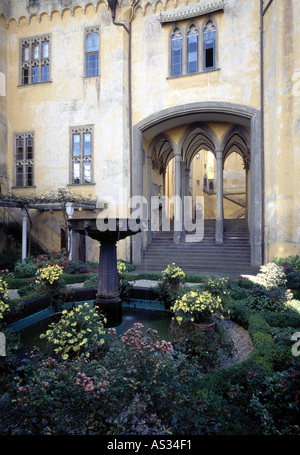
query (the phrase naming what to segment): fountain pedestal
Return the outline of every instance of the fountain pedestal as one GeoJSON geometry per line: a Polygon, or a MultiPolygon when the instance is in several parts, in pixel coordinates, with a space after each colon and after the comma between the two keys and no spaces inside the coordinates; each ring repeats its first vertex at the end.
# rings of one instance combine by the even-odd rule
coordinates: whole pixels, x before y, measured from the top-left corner
{"type": "Polygon", "coordinates": [[[117,242],[125,238],[136,234],[141,231],[143,227],[143,223],[141,223],[141,227],[134,231],[129,228],[128,223],[128,219],[120,219],[110,220],[109,225],[116,229],[103,231],[98,229],[96,219],[86,219],[74,218],[68,221],[71,229],[88,236],[100,242],[98,282],[97,295],[94,302],[95,306],[104,316],[107,322],[104,324],[110,327],[117,326],[122,323],[122,302],[119,296],[118,285],[117,258],[117,242]]]}

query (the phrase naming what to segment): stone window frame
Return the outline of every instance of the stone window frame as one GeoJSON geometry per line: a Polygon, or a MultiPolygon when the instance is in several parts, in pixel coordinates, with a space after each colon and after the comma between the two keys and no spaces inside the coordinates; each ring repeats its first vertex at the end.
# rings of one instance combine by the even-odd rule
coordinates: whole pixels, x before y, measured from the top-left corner
{"type": "Polygon", "coordinates": [[[208,15],[201,23],[194,19],[188,22],[186,26],[183,26],[176,21],[170,29],[168,41],[169,55],[169,78],[173,78],[185,76],[191,76],[197,74],[201,74],[219,69],[219,58],[218,45],[219,41],[218,36],[218,24],[216,19],[212,15],[208,15]],[[204,68],[204,39],[203,41],[204,31],[210,21],[215,28],[215,64],[214,68],[204,68]],[[189,32],[193,26],[197,29],[198,33],[198,71],[187,73],[187,38],[189,32]],[[172,49],[172,37],[176,29],[178,29],[182,37],[182,71],[180,75],[172,75],[172,57],[171,53],[172,49]]]}
{"type": "Polygon", "coordinates": [[[169,73],[171,77],[176,77],[180,76],[186,72],[186,58],[185,54],[186,50],[186,47],[184,43],[184,36],[185,38],[184,28],[180,25],[176,23],[171,29],[170,31],[169,38],[169,73]],[[176,34],[180,35],[182,39],[182,43],[181,64],[181,74],[172,75],[172,71],[173,66],[172,59],[172,39],[175,34],[176,36],[176,34]]]}
{"type": "Polygon", "coordinates": [[[19,40],[19,86],[25,87],[34,85],[47,83],[51,82],[51,33],[47,33],[49,34],[44,34],[21,38],[19,40]],[[43,52],[42,48],[44,43],[48,43],[48,47],[47,56],[43,56],[42,52],[43,52]],[[37,58],[34,57],[34,44],[39,45],[39,54],[37,58]],[[48,67],[47,74],[48,76],[46,80],[43,77],[43,67],[48,67]],[[37,76],[34,73],[33,68],[38,68],[38,81],[34,80],[34,76],[37,76]],[[28,59],[25,59],[25,49],[28,48],[28,59]],[[28,74],[25,76],[23,71],[28,69],[28,74]],[[28,78],[27,82],[24,81],[28,78]]]}
{"type": "Polygon", "coordinates": [[[100,75],[100,26],[91,26],[93,27],[88,27],[84,29],[84,77],[88,78],[93,77],[99,77],[100,75]],[[98,74],[96,75],[88,75],[87,72],[87,55],[89,54],[87,51],[87,36],[93,32],[98,34],[99,41],[98,44],[98,74]]]}
{"type": "Polygon", "coordinates": [[[185,59],[186,67],[186,73],[187,75],[199,73],[201,68],[201,44],[202,40],[201,39],[202,35],[201,32],[201,28],[198,22],[196,21],[191,21],[186,27],[185,31],[185,35],[186,55],[185,59]],[[188,72],[188,45],[187,40],[188,42],[188,37],[193,27],[194,28],[195,28],[198,35],[198,50],[197,61],[198,71],[190,72],[188,72]]]}
{"type": "Polygon", "coordinates": [[[201,26],[201,46],[202,57],[201,62],[202,68],[202,72],[205,72],[215,70],[218,68],[219,56],[218,48],[219,50],[218,41],[218,28],[216,19],[212,16],[210,14],[203,22],[201,26]],[[211,23],[215,30],[215,63],[214,67],[209,67],[205,68],[204,65],[204,33],[208,25],[208,23],[211,23]]]}
{"type": "Polygon", "coordinates": [[[35,186],[34,181],[34,174],[35,168],[34,164],[35,150],[35,136],[34,131],[28,131],[24,132],[14,133],[13,140],[14,138],[14,183],[16,188],[31,188],[35,186]],[[22,139],[23,143],[23,149],[22,156],[18,156],[18,146],[17,141],[22,139]],[[32,155],[28,156],[28,149],[26,145],[27,140],[32,140],[32,147],[31,154],[32,155]],[[28,172],[29,168],[33,169],[32,170],[31,176],[28,172]],[[19,178],[20,176],[22,180],[20,185],[19,178]],[[18,172],[18,169],[21,169],[21,173],[18,172]]]}
{"type": "Polygon", "coordinates": [[[69,185],[77,186],[82,185],[93,185],[94,183],[94,125],[89,124],[89,125],[69,127],[69,132],[70,162],[69,185]],[[83,142],[83,137],[86,132],[91,133],[91,151],[90,155],[84,155],[83,142]],[[80,135],[80,156],[75,156],[73,152],[73,137],[76,133],[80,135]],[[91,163],[91,182],[84,182],[84,173],[83,171],[84,167],[84,163],[91,163]],[[74,181],[74,164],[80,164],[80,181],[74,181]]]}

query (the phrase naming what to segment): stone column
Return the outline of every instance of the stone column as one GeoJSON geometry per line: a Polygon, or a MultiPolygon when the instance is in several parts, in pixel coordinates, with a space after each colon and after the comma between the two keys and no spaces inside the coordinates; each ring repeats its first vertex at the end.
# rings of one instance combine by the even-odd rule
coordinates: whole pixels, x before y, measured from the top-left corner
{"type": "Polygon", "coordinates": [[[147,238],[148,244],[150,243],[152,239],[151,222],[151,197],[152,193],[151,189],[152,185],[151,177],[152,157],[148,155],[148,159],[147,163],[148,167],[147,171],[148,173],[147,179],[148,177],[148,227],[147,238]]]}
{"type": "Polygon", "coordinates": [[[217,178],[216,197],[217,201],[216,202],[216,230],[215,237],[216,243],[221,244],[223,243],[224,216],[223,211],[223,150],[216,150],[217,168],[217,178]]]}
{"type": "Polygon", "coordinates": [[[174,216],[174,242],[179,243],[181,239],[182,222],[182,218],[181,189],[181,154],[175,154],[175,183],[174,216]]]}
{"type": "Polygon", "coordinates": [[[119,295],[118,284],[117,261],[116,240],[112,239],[111,241],[102,241],[100,246],[99,269],[97,295],[95,301],[95,305],[108,320],[108,326],[118,326],[122,321],[122,303],[119,295]]]}

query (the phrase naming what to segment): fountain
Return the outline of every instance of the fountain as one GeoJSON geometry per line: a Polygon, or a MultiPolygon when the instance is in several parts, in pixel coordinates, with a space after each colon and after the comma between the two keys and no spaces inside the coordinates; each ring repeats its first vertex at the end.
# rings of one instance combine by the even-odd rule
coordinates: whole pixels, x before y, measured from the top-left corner
{"type": "Polygon", "coordinates": [[[97,224],[97,218],[88,219],[84,218],[73,218],[69,220],[69,227],[82,235],[87,235],[93,239],[99,241],[100,245],[99,264],[98,285],[96,298],[94,304],[105,317],[107,321],[106,325],[110,327],[115,327],[122,323],[122,302],[119,296],[118,285],[117,258],[117,242],[128,237],[136,234],[144,229],[148,225],[144,222],[139,220],[134,221],[140,226],[134,230],[129,227],[129,219],[123,218],[109,219],[106,226],[113,226],[114,229],[100,230],[97,224]]]}

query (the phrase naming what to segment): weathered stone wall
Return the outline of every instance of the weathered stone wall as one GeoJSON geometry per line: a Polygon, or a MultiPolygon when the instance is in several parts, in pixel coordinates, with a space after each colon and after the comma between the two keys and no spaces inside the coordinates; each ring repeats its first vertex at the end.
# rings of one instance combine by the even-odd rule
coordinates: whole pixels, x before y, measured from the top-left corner
{"type": "Polygon", "coordinates": [[[300,184],[299,180],[300,170],[300,120],[300,50],[298,45],[300,38],[300,17],[299,2],[295,0],[281,1],[272,2],[272,4],[264,16],[264,75],[265,113],[264,118],[265,138],[264,145],[265,177],[265,221],[266,259],[270,260],[275,256],[283,257],[300,253],[300,184]]]}

